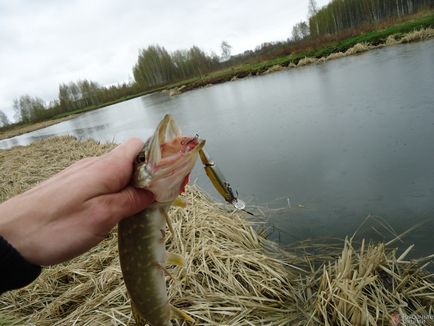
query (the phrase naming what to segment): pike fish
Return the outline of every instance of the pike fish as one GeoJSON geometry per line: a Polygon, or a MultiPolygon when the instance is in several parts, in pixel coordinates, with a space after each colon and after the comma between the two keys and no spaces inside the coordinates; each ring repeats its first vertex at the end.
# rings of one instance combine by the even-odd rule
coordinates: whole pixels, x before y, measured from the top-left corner
{"type": "Polygon", "coordinates": [[[168,273],[166,269],[167,264],[183,265],[183,258],[175,253],[167,253],[165,247],[165,234],[166,224],[171,230],[171,225],[168,214],[169,207],[177,200],[178,195],[184,191],[191,171],[198,156],[198,152],[204,145],[205,141],[195,137],[182,136],[171,115],[166,115],[156,129],[155,133],[146,143],[143,149],[136,158],[132,183],[135,187],[144,188],[152,192],[155,197],[155,202],[145,210],[120,222],[118,226],[118,243],[120,262],[125,284],[130,297],[133,314],[137,324],[144,325],[148,322],[153,326],[162,326],[171,325],[170,320],[175,317],[193,321],[191,317],[182,311],[170,305],[168,301],[165,277],[168,273]]]}
{"type": "Polygon", "coordinates": [[[173,230],[168,213],[171,205],[183,205],[178,199],[179,194],[184,192],[190,173],[193,168],[198,157],[200,157],[207,175],[212,183],[225,200],[233,205],[238,209],[244,209],[245,204],[235,196],[230,186],[209,156],[203,149],[205,141],[196,136],[183,136],[170,115],[166,115],[157,127],[153,135],[145,144],[135,161],[132,184],[137,187],[147,189],[155,195],[155,202],[145,210],[120,222],[118,226],[118,243],[120,262],[125,284],[129,294],[134,317],[138,325],[167,326],[171,325],[171,318],[179,318],[194,322],[190,316],[181,310],[170,305],[168,301],[165,276],[170,275],[166,269],[166,265],[184,265],[184,260],[179,254],[166,252],[165,245],[166,224],[173,235],[173,230]]]}

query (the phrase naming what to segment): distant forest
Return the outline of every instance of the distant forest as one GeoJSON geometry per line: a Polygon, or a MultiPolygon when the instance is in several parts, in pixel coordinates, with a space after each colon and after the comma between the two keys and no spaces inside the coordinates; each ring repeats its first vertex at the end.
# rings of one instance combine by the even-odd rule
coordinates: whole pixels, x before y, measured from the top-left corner
{"type": "MultiPolygon", "coordinates": [[[[75,82],[63,83],[59,85],[58,98],[47,104],[42,98],[25,95],[15,99],[13,106],[17,123],[32,123],[81,111],[147,92],[160,89],[166,85],[194,78],[201,78],[208,73],[247,63],[257,63],[265,60],[292,53],[301,44],[327,36],[342,35],[346,32],[358,30],[361,26],[372,25],[374,30],[376,24],[388,19],[410,15],[422,10],[434,8],[434,0],[333,0],[327,5],[318,9],[315,0],[308,0],[309,17],[307,21],[298,23],[293,27],[291,36],[285,41],[261,44],[256,48],[234,56],[230,55],[231,46],[223,41],[221,47],[222,53],[220,57],[215,54],[208,54],[196,46],[186,50],[180,50],[170,53],[163,47],[158,45],[153,45],[140,50],[137,62],[132,69],[134,81],[107,87],[92,81],[82,80],[75,82]]],[[[0,127],[4,127],[10,124],[5,114],[0,111],[0,127]]]]}
{"type": "Polygon", "coordinates": [[[376,23],[392,17],[400,17],[408,15],[433,6],[433,0],[333,0],[328,5],[315,12],[315,13],[309,20],[310,36],[315,37],[327,34],[337,34],[348,29],[358,28],[361,24],[376,23]]]}
{"type": "Polygon", "coordinates": [[[146,89],[161,85],[165,85],[174,82],[201,75],[220,68],[220,58],[216,55],[209,56],[199,48],[195,46],[188,50],[179,50],[170,54],[164,47],[158,46],[151,46],[140,51],[137,64],[133,68],[133,73],[135,81],[142,89],[146,89]]]}

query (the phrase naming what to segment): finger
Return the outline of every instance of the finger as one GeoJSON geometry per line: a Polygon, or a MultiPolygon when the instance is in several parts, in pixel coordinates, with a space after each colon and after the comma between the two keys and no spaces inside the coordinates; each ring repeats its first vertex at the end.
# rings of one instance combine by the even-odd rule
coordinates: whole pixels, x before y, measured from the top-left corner
{"type": "Polygon", "coordinates": [[[128,186],[120,192],[109,194],[99,197],[100,203],[98,204],[104,205],[106,210],[108,211],[108,216],[107,216],[109,227],[112,227],[124,218],[131,216],[143,210],[151,205],[155,199],[153,194],[147,190],[135,188],[136,187],[128,186]]]}
{"type": "Polygon", "coordinates": [[[143,149],[144,143],[141,139],[137,138],[130,138],[118,146],[106,155],[111,159],[120,160],[128,160],[129,162],[133,162],[138,153],[143,149]]]}

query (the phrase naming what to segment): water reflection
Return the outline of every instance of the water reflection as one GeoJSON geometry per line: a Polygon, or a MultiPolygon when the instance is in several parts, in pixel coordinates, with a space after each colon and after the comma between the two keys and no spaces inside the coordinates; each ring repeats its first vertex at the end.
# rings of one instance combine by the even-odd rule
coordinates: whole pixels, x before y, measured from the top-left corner
{"type": "MultiPolygon", "coordinates": [[[[414,45],[403,45],[371,52],[363,55],[332,61],[326,64],[281,72],[257,78],[250,78],[196,90],[173,98],[163,94],[154,94],[84,114],[75,119],[18,137],[0,142],[1,148],[24,144],[54,134],[69,134],[82,138],[89,137],[102,142],[112,141],[120,142],[131,136],[147,138],[165,113],[171,113],[185,132],[199,135],[207,140],[207,148],[233,185],[248,203],[268,207],[272,222],[280,232],[282,242],[321,236],[344,236],[353,232],[368,215],[380,216],[399,231],[423,221],[425,227],[413,232],[409,239],[417,245],[420,254],[430,253],[432,246],[431,235],[434,224],[434,146],[434,93],[431,88],[434,83],[434,40],[414,45]]],[[[216,196],[200,167],[196,167],[192,177],[203,187],[216,196]]],[[[379,236],[372,232],[371,237],[379,236]]]]}

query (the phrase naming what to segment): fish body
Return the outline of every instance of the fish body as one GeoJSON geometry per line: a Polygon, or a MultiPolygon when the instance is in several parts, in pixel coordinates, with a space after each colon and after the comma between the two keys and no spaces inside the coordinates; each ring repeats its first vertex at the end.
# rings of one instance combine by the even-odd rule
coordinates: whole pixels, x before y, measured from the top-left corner
{"type": "Polygon", "coordinates": [[[161,214],[160,209],[168,210],[168,205],[161,206],[158,204],[154,204],[144,211],[122,221],[119,226],[119,249],[120,261],[125,284],[132,302],[133,310],[136,320],[142,318],[149,321],[153,325],[171,325],[170,320],[171,311],[167,296],[165,276],[162,269],[166,264],[166,253],[163,234],[161,230],[165,230],[166,224],[164,217],[161,214]]]}
{"type": "Polygon", "coordinates": [[[146,189],[153,192],[156,200],[151,206],[139,213],[120,222],[118,228],[118,243],[121,267],[124,279],[130,297],[134,317],[138,325],[144,325],[147,321],[153,326],[162,326],[171,325],[170,321],[174,312],[188,320],[192,320],[189,316],[178,309],[171,306],[168,301],[165,277],[168,273],[164,266],[168,264],[182,265],[182,259],[178,255],[166,252],[165,243],[166,223],[171,227],[168,211],[171,205],[184,190],[188,181],[188,177],[205,142],[197,137],[190,137],[182,136],[172,117],[167,114],[157,127],[153,136],[148,140],[136,159],[132,184],[137,187],[146,189]]]}

